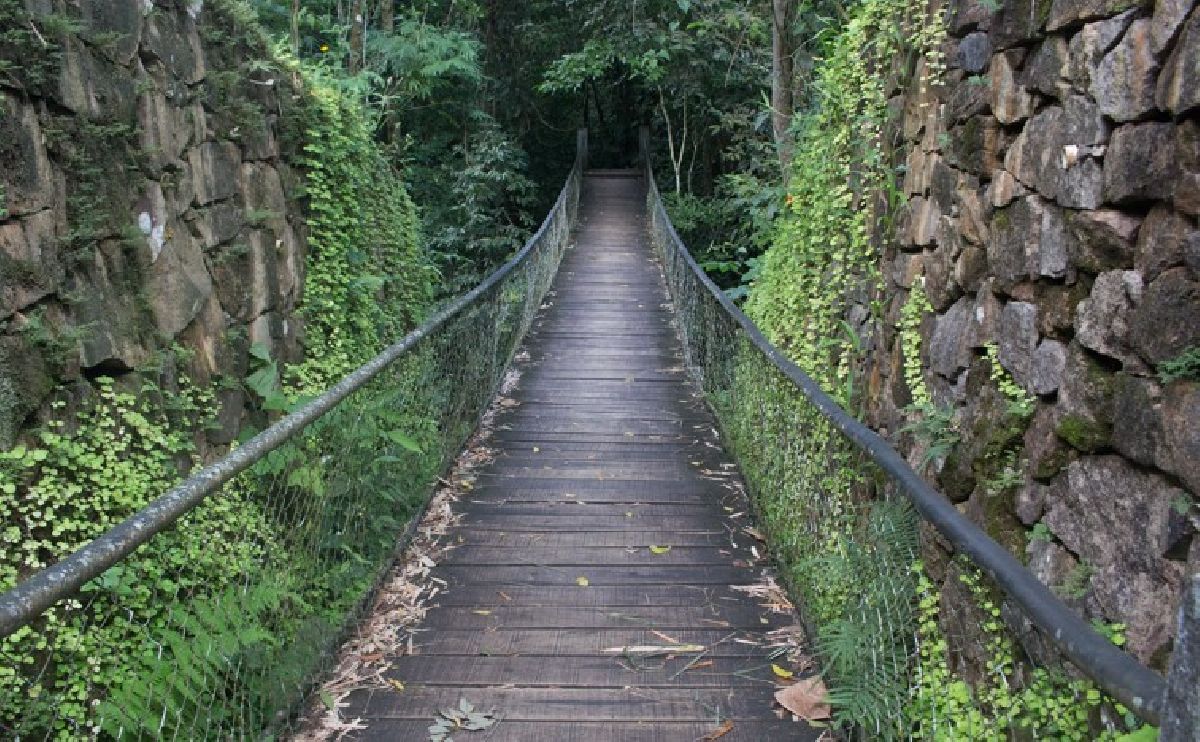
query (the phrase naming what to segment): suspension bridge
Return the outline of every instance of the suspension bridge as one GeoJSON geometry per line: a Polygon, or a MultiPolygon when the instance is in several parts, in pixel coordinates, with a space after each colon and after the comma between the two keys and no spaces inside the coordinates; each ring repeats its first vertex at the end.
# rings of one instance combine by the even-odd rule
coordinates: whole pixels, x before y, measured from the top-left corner
{"type": "MultiPolygon", "coordinates": [[[[1066,668],[1148,723],[1170,722],[1173,712],[1166,681],[1096,633],[1008,553],[928,486],[886,442],[851,417],[771,345],[703,274],[672,229],[648,168],[626,171],[586,170],[586,134],[581,132],[576,163],[544,225],[512,261],[344,380],[195,474],[104,536],[23,581],[0,600],[0,733],[17,739],[126,738],[213,739],[321,734],[304,712],[326,704],[347,725],[335,733],[347,739],[428,739],[440,723],[455,739],[540,740],[818,739],[824,731],[781,710],[773,695],[819,672],[836,692],[858,676],[880,680],[855,691],[865,712],[844,726],[862,738],[904,738],[903,708],[930,667],[917,624],[915,566],[929,547],[952,551],[1003,598],[1004,618],[1032,664],[1066,668]],[[437,592],[401,649],[377,656],[377,678],[336,698],[314,696],[420,523],[424,505],[489,408],[489,456],[455,504],[444,552],[427,575],[437,592]],[[778,577],[801,595],[800,612],[770,595],[774,579],[769,555],[816,570],[829,555],[829,548],[855,570],[850,586],[822,592],[819,573],[778,577]],[[789,492],[787,517],[800,518],[810,538],[785,540],[757,522],[778,522],[757,497],[767,489],[789,492]],[[829,626],[858,628],[865,638],[855,656],[829,657],[815,640],[829,626]],[[221,585],[190,581],[187,555],[206,554],[229,565],[221,585]],[[850,471],[851,493],[834,491],[850,471]]],[[[922,719],[922,727],[937,732],[939,719],[922,719]]]]}

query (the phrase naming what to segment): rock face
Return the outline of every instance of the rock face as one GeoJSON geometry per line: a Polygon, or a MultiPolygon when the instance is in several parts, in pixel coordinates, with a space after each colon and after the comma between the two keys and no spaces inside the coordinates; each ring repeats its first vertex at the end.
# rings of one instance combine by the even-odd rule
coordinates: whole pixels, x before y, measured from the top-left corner
{"type": "MultiPolygon", "coordinates": [[[[297,358],[296,332],[283,333],[281,326],[300,324],[294,313],[302,283],[305,248],[300,211],[284,184],[298,181],[281,146],[281,121],[295,100],[286,78],[252,84],[237,67],[246,48],[235,19],[216,7],[81,0],[69,11],[84,31],[66,35],[61,55],[31,59],[21,68],[52,71],[37,85],[0,74],[0,450],[9,446],[22,426],[34,421],[55,384],[98,375],[121,375],[135,371],[162,349],[176,343],[196,351],[187,372],[199,382],[221,374],[236,378],[245,374],[245,336],[257,333],[280,357],[297,358]],[[30,344],[22,329],[32,323],[59,339],[54,350],[30,344]],[[98,33],[115,39],[101,47],[89,40],[98,33]]],[[[224,413],[226,441],[236,434],[240,405],[224,413]]],[[[49,4],[27,3],[31,13],[49,12],[49,4]]]]}
{"type": "MultiPolygon", "coordinates": [[[[1200,423],[1200,378],[1163,380],[1164,365],[1200,349],[1200,13],[1196,0],[1005,0],[995,3],[949,2],[948,75],[934,100],[925,88],[911,86],[904,107],[926,111],[918,125],[901,126],[892,161],[909,163],[904,186],[913,217],[892,245],[882,236],[886,305],[900,305],[914,281],[913,265],[923,269],[934,314],[921,325],[933,399],[951,414],[959,440],[936,474],[935,485],[1005,544],[1023,543],[1010,530],[1041,525],[1049,535],[1026,552],[1036,573],[1056,589],[1073,574],[1071,604],[1091,618],[1128,624],[1130,650],[1162,671],[1176,631],[1174,614],[1185,575],[1200,570],[1200,423]],[[999,493],[990,489],[1000,460],[1014,461],[1024,480],[999,493]],[[999,384],[1026,392],[1031,414],[1015,422],[999,384]],[[903,279],[891,269],[898,254],[905,255],[903,279]],[[994,349],[998,369],[983,357],[994,349]]],[[[886,329],[873,352],[884,376],[898,352],[898,333],[886,329]]],[[[877,421],[892,431],[904,426],[906,398],[894,395],[876,406],[894,417],[877,421]]],[[[903,379],[888,378],[876,386],[884,395],[904,391],[903,379]]]]}

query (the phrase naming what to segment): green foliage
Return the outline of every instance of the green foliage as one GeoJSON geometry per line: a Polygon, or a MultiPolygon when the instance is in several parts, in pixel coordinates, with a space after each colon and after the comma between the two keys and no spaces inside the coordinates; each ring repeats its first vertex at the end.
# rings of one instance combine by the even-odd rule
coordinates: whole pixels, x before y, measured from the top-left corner
{"type": "Polygon", "coordinates": [[[938,407],[930,403],[907,410],[912,418],[900,431],[914,434],[918,443],[924,450],[922,457],[922,464],[926,464],[946,457],[961,440],[961,435],[955,427],[953,410],[938,407]]]}
{"type": "Polygon", "coordinates": [[[1200,381],[1200,346],[1194,346],[1185,350],[1174,358],[1161,362],[1157,367],[1159,377],[1163,384],[1168,384],[1181,379],[1192,381],[1200,381]]]}
{"type": "Polygon", "coordinates": [[[289,390],[300,395],[318,393],[379,351],[387,343],[399,338],[423,312],[430,299],[430,270],[419,246],[419,231],[415,209],[403,185],[373,141],[371,116],[358,102],[314,72],[309,81],[310,106],[306,109],[304,154],[300,162],[305,170],[310,252],[302,311],[306,318],[306,361],[288,370],[289,390]]]}
{"type": "MultiPolygon", "coordinates": [[[[97,718],[91,700],[121,681],[143,626],[164,626],[170,621],[171,603],[163,598],[180,594],[196,596],[223,591],[265,552],[271,542],[263,512],[253,503],[231,497],[208,500],[182,519],[175,538],[153,540],[123,563],[83,588],[84,600],[55,606],[34,625],[26,626],[0,642],[0,723],[12,725],[16,720],[50,735],[62,733],[67,724],[97,718]],[[41,665],[49,655],[55,659],[48,672],[41,665]]],[[[21,445],[0,454],[0,522],[5,523],[0,561],[0,588],[7,589],[26,576],[64,556],[127,517],[169,488],[180,477],[179,461],[191,462],[195,453],[192,438],[212,406],[212,397],[184,382],[176,391],[165,391],[148,382],[137,390],[123,389],[110,379],[100,378],[94,399],[68,422],[53,422],[37,436],[37,445],[21,445]]]]}
{"type": "Polygon", "coordinates": [[[0,82],[31,94],[43,91],[56,81],[63,51],[58,43],[61,35],[77,29],[77,25],[70,19],[60,14],[40,14],[29,10],[21,0],[0,0],[0,82]]]}
{"type": "Polygon", "coordinates": [[[845,389],[855,350],[838,329],[851,294],[876,291],[879,285],[878,248],[869,238],[873,228],[884,224],[889,214],[877,211],[869,195],[887,189],[893,175],[884,161],[880,144],[887,113],[884,81],[876,69],[904,51],[910,42],[900,30],[906,19],[924,16],[923,4],[902,0],[867,0],[855,6],[846,25],[829,42],[814,83],[815,109],[797,118],[798,137],[787,210],[780,222],[774,245],[765,254],[761,276],[745,305],[749,316],[804,370],[828,390],[845,389]]]}

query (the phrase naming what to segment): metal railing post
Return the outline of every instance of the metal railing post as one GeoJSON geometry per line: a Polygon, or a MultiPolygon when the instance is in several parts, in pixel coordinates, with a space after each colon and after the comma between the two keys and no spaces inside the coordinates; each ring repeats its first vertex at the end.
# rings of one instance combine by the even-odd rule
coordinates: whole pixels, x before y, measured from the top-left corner
{"type": "Polygon", "coordinates": [[[1200,734],[1200,574],[1193,575],[1185,590],[1181,601],[1175,645],[1168,673],[1162,724],[1159,738],[1161,742],[1194,742],[1200,734]]]}

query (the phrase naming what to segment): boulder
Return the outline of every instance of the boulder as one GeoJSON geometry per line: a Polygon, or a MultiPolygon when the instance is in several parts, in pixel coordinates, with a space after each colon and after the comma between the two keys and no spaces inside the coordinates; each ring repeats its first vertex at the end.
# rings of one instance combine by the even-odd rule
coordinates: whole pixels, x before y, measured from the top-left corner
{"type": "Polygon", "coordinates": [[[1130,341],[1144,360],[1153,365],[1175,358],[1189,348],[1200,344],[1200,284],[1187,268],[1176,268],[1165,271],[1149,284],[1131,320],[1130,329],[1130,341]]]}
{"type": "Polygon", "coordinates": [[[190,19],[175,12],[160,12],[147,15],[143,35],[142,54],[161,63],[165,67],[172,78],[188,85],[193,85],[203,80],[206,74],[205,58],[194,20],[190,19]]]}
{"type": "Polygon", "coordinates": [[[999,209],[1005,207],[1017,198],[1025,195],[1029,192],[1009,173],[1005,170],[998,170],[993,175],[993,179],[989,187],[989,200],[993,208],[999,209]]]}
{"type": "Polygon", "coordinates": [[[1124,456],[1143,466],[1154,466],[1162,448],[1162,401],[1160,387],[1151,380],[1122,373],[1118,378],[1115,387],[1113,411],[1113,447],[1124,456]]]}
{"type": "Polygon", "coordinates": [[[0,451],[6,451],[15,444],[17,435],[27,417],[38,408],[53,388],[54,382],[49,368],[42,353],[38,352],[29,339],[21,334],[11,335],[0,335],[0,451]]]}
{"type": "Polygon", "coordinates": [[[1029,391],[1040,396],[1046,396],[1056,393],[1061,384],[1066,364],[1067,353],[1066,346],[1056,340],[1048,338],[1040,342],[1033,354],[1029,378],[1029,391]]]}
{"type": "Polygon", "coordinates": [[[1173,204],[1178,211],[1200,218],[1200,123],[1194,120],[1188,120],[1176,127],[1176,156],[1178,160],[1178,178],[1174,188],[1173,204]]]}
{"type": "Polygon", "coordinates": [[[973,32],[964,37],[958,44],[956,60],[959,67],[968,74],[979,74],[987,70],[992,49],[988,34],[981,32],[973,32]]]}
{"type": "Polygon", "coordinates": [[[1146,217],[1139,231],[1134,258],[1134,267],[1143,274],[1145,280],[1152,281],[1165,270],[1184,264],[1186,247],[1192,243],[1200,244],[1200,232],[1192,221],[1165,205],[1160,204],[1152,209],[1146,217]]]}
{"type": "Polygon", "coordinates": [[[1165,63],[1157,84],[1156,101],[1159,108],[1166,110],[1177,116],[1181,116],[1192,111],[1200,106],[1200,13],[1193,12],[1186,24],[1173,50],[1165,63]]]}
{"type": "Polygon", "coordinates": [[[235,144],[223,141],[207,141],[188,150],[187,157],[191,169],[196,204],[202,206],[233,196],[237,192],[240,170],[240,153],[235,144]]]}
{"type": "Polygon", "coordinates": [[[988,264],[992,276],[996,278],[1000,287],[1005,288],[1031,277],[1061,278],[1066,274],[1068,253],[1066,232],[1061,210],[1035,195],[1014,200],[1011,205],[994,213],[990,229],[992,238],[987,247],[988,264]]]}
{"type": "Polygon", "coordinates": [[[1178,175],[1175,126],[1168,123],[1147,123],[1122,126],[1115,130],[1105,158],[1103,172],[1104,200],[1114,203],[1134,203],[1152,200],[1168,200],[1172,197],[1178,175]]]}
{"type": "Polygon", "coordinates": [[[1094,209],[1100,205],[1104,182],[1103,171],[1095,158],[1097,146],[1105,144],[1108,137],[1108,128],[1098,107],[1082,96],[1072,95],[1060,106],[1051,106],[1033,116],[1009,149],[1005,159],[1005,168],[1024,184],[1033,188],[1047,198],[1071,208],[1094,209]]]}
{"type": "Polygon", "coordinates": [[[1177,37],[1182,29],[1189,10],[1194,6],[1194,0],[1156,0],[1151,21],[1151,48],[1156,55],[1161,55],[1177,37]]]}
{"type": "Polygon", "coordinates": [[[1067,359],[1059,390],[1058,402],[1053,407],[1055,434],[1072,447],[1084,453],[1095,452],[1107,447],[1111,440],[1113,399],[1116,375],[1105,368],[1077,343],[1068,345],[1067,359]]]}
{"type": "Polygon", "coordinates": [[[950,6],[950,18],[949,27],[951,32],[956,36],[974,30],[987,31],[992,17],[995,12],[995,4],[982,0],[962,0],[950,6]]]}
{"type": "Polygon", "coordinates": [[[1173,521],[1179,517],[1171,506],[1183,493],[1158,475],[1138,471],[1118,456],[1086,457],[1070,464],[1065,475],[1055,480],[1044,521],[1053,533],[1074,555],[1093,569],[1090,587],[1096,603],[1102,608],[1105,619],[1127,624],[1128,650],[1145,663],[1169,644],[1174,633],[1173,616],[1183,572],[1182,565],[1162,557],[1173,545],[1173,521]]]}
{"type": "Polygon", "coordinates": [[[1158,63],[1152,49],[1150,20],[1142,18],[1132,23],[1121,40],[1100,62],[1090,77],[1090,92],[1102,112],[1118,123],[1142,118],[1155,109],[1155,85],[1158,75],[1158,63]]]}
{"type": "Polygon", "coordinates": [[[1143,293],[1142,276],[1135,271],[1117,270],[1101,273],[1096,279],[1089,298],[1079,304],[1076,321],[1076,338],[1081,345],[1104,356],[1120,360],[1128,368],[1139,368],[1141,363],[1129,344],[1129,320],[1143,293]]]}
{"type": "MultiPolygon", "coordinates": [[[[1054,407],[1042,404],[1037,406],[1033,417],[1023,435],[1023,455],[1027,462],[1029,477],[1038,482],[1048,482],[1058,475],[1073,458],[1076,454],[1056,433],[1057,424],[1054,407]]],[[[1038,518],[1042,514],[1039,503],[1038,518]]],[[[1042,490],[1043,504],[1046,493],[1042,490]]]]}
{"type": "Polygon", "coordinates": [[[1069,87],[1067,79],[1069,75],[1069,49],[1068,42],[1060,36],[1052,36],[1043,41],[1026,64],[1023,79],[1024,85],[1029,89],[1053,98],[1062,98],[1069,87]]]}
{"type": "Polygon", "coordinates": [[[50,161],[43,143],[44,139],[36,110],[33,106],[20,104],[17,99],[0,91],[0,184],[3,195],[0,208],[11,216],[27,215],[50,207],[56,203],[56,182],[59,178],[50,161]]]}
{"type": "Polygon", "coordinates": [[[973,358],[972,348],[974,328],[972,322],[975,310],[975,301],[969,297],[962,297],[945,312],[936,318],[933,332],[929,342],[929,367],[936,373],[950,380],[956,379],[961,372],[969,366],[973,358]]]}
{"type": "Polygon", "coordinates": [[[1071,263],[1075,267],[1093,274],[1108,270],[1132,268],[1134,263],[1134,243],[1143,219],[1128,213],[1111,209],[1101,209],[1092,211],[1070,211],[1067,221],[1067,248],[1071,263]]]}
{"type": "Polygon", "coordinates": [[[1038,329],[1038,308],[1034,304],[1018,301],[1009,301],[1001,312],[997,336],[998,360],[1020,386],[1027,390],[1032,390],[1033,357],[1039,340],[1038,329]]]}
{"type": "Polygon", "coordinates": [[[1045,29],[1047,17],[1044,7],[1046,0],[1008,0],[1000,5],[998,9],[990,21],[989,34],[993,47],[1000,50],[1015,46],[1024,46],[1042,36],[1045,29]]]}
{"type": "Polygon", "coordinates": [[[149,301],[158,329],[168,337],[174,337],[192,322],[213,292],[212,278],[206,268],[201,245],[189,237],[182,224],[172,221],[167,226],[167,236],[161,253],[150,269],[145,294],[149,301]]]}
{"type": "Polygon", "coordinates": [[[1089,91],[1091,87],[1091,76],[1103,58],[1117,43],[1136,15],[1136,9],[1112,17],[1088,24],[1072,37],[1069,46],[1068,77],[1077,91],[1084,92],[1089,91]]]}
{"type": "Polygon", "coordinates": [[[1153,0],[1053,0],[1045,23],[1047,30],[1054,31],[1071,26],[1075,26],[1086,21],[1109,18],[1129,9],[1133,6],[1149,6],[1153,0]]]}
{"type": "Polygon", "coordinates": [[[992,113],[1000,123],[1007,125],[1016,123],[1027,118],[1033,113],[1034,105],[1033,97],[1022,85],[1018,84],[1011,53],[1000,53],[993,56],[990,67],[991,95],[991,103],[992,113]]]}
{"type": "Polygon", "coordinates": [[[947,163],[956,168],[980,177],[985,176],[1000,166],[1000,154],[1008,143],[1008,137],[996,119],[990,116],[976,116],[959,125],[953,126],[948,130],[948,139],[943,150],[943,155],[947,163]]]}
{"type": "Polygon", "coordinates": [[[1200,496],[1200,424],[1200,382],[1177,381],[1167,386],[1162,407],[1162,443],[1156,463],[1164,470],[1176,475],[1185,486],[1195,495],[1200,496]]]}

